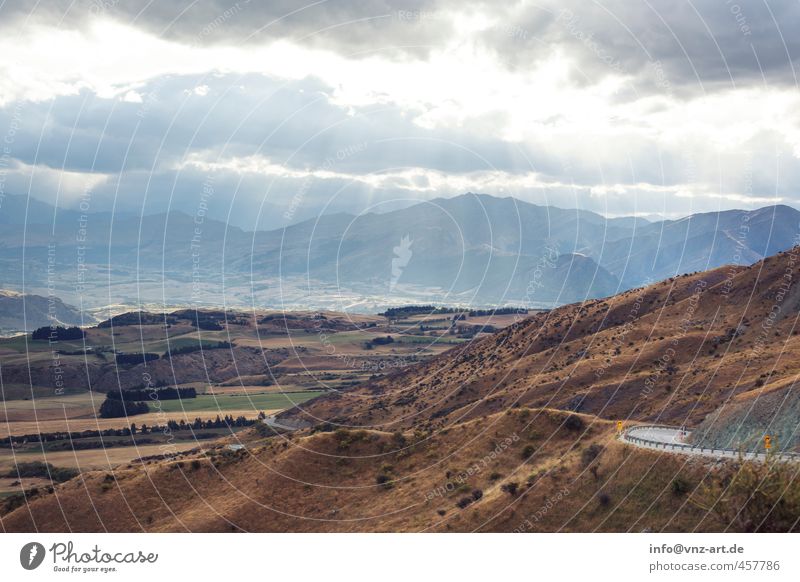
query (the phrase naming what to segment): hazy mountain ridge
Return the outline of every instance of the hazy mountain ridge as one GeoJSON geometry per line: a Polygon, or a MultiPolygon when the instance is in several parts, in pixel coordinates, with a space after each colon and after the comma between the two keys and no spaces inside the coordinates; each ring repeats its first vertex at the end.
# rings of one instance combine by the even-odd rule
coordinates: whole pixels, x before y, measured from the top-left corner
{"type": "MultiPolygon", "coordinates": [[[[727,264],[749,264],[791,247],[796,241],[800,212],[784,205],[752,210],[697,214],[683,219],[654,222],[628,217],[607,219],[593,212],[535,205],[514,199],[469,193],[449,199],[437,199],[381,214],[328,214],[276,230],[251,232],[197,215],[193,217],[179,212],[146,216],[90,214],[84,225],[74,211],[59,212],[57,221],[25,223],[12,212],[22,212],[22,202],[5,206],[0,215],[6,226],[0,234],[0,262],[12,287],[22,282],[23,243],[28,288],[41,287],[46,277],[47,252],[54,240],[59,285],[66,293],[81,281],[74,264],[80,250],[91,274],[86,300],[104,296],[102,304],[121,300],[108,287],[131,288],[157,296],[163,285],[177,289],[171,302],[179,302],[197,280],[208,286],[212,303],[236,283],[244,291],[250,283],[278,301],[282,287],[292,280],[332,284],[345,290],[354,286],[375,298],[401,296],[406,285],[439,301],[486,305],[507,303],[545,307],[608,295],[682,273],[704,270],[727,264]]],[[[37,214],[47,213],[37,201],[37,214]]]]}
{"type": "Polygon", "coordinates": [[[67,304],[57,297],[50,298],[37,295],[19,293],[0,290],[0,332],[7,332],[30,331],[39,327],[54,325],[77,325],[93,323],[94,319],[90,316],[82,317],[81,311],[67,304]]]}

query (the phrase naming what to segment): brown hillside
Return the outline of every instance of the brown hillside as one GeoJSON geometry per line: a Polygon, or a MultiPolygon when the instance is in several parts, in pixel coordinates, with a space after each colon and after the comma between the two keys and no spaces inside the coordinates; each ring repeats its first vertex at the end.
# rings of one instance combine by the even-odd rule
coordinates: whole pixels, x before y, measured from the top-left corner
{"type": "Polygon", "coordinates": [[[799,262],[797,248],[748,267],[729,267],[678,277],[609,298],[570,305],[525,319],[493,336],[450,351],[418,367],[373,382],[348,392],[319,398],[284,416],[390,430],[414,427],[437,430],[466,419],[477,418],[515,406],[551,407],[593,414],[606,419],[628,419],[694,426],[730,399],[747,397],[762,388],[763,373],[768,370],[771,383],[793,378],[800,372],[800,344],[796,326],[800,296],[797,279],[799,262]]]}
{"type": "Polygon", "coordinates": [[[185,455],[179,460],[133,466],[110,473],[90,473],[57,487],[53,494],[41,494],[1,519],[5,531],[511,531],[618,531],[710,529],[716,524],[705,521],[705,514],[671,491],[670,482],[681,478],[694,487],[702,481],[706,468],[700,463],[684,464],[682,460],[628,448],[614,440],[610,422],[565,423],[568,414],[549,410],[519,409],[464,423],[436,435],[350,430],[255,442],[239,453],[216,447],[205,455],[185,455]]]}

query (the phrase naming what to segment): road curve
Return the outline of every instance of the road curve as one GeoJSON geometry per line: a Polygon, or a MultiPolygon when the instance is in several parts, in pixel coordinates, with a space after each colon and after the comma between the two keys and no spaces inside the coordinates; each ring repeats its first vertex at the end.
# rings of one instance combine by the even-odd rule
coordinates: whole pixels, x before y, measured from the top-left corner
{"type": "Polygon", "coordinates": [[[286,421],[279,421],[275,415],[270,415],[263,419],[263,423],[274,429],[280,429],[284,431],[293,431],[305,428],[310,425],[307,423],[290,423],[286,421]]]}
{"type": "MultiPolygon", "coordinates": [[[[721,459],[736,459],[743,458],[749,460],[765,461],[768,456],[764,453],[742,453],[738,450],[726,449],[713,449],[693,445],[687,442],[692,432],[681,428],[657,425],[642,425],[628,428],[621,433],[620,439],[627,444],[642,448],[692,456],[697,456],[721,459]]],[[[794,453],[783,453],[772,455],[779,460],[800,462],[800,454],[794,453]]]]}

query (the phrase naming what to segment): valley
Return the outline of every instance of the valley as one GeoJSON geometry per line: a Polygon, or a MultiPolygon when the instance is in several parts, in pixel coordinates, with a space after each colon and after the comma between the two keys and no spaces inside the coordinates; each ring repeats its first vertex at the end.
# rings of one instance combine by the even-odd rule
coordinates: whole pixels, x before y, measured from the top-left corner
{"type": "MultiPolygon", "coordinates": [[[[364,381],[432,357],[474,337],[485,336],[523,316],[524,312],[509,314],[464,313],[454,322],[455,313],[430,313],[432,306],[395,318],[382,315],[359,316],[330,312],[245,312],[183,309],[164,313],[128,312],[83,329],[83,338],[63,340],[35,340],[28,334],[0,340],[0,364],[2,371],[0,418],[0,475],[13,470],[15,462],[38,461],[85,471],[107,469],[144,456],[172,455],[222,437],[234,435],[264,418],[330,392],[339,392],[364,381]],[[144,389],[148,412],[107,419],[97,413],[110,391],[120,391],[125,394],[144,389]],[[193,390],[191,397],[161,400],[159,396],[167,386],[193,390]]],[[[0,497],[18,494],[26,484],[14,478],[0,483],[0,497]]]]}
{"type": "MultiPolygon", "coordinates": [[[[270,372],[296,392],[315,395],[304,402],[264,411],[275,423],[256,422],[172,453],[82,472],[82,478],[8,498],[0,518],[6,530],[92,530],[102,524],[111,531],[461,531],[719,531],[790,531],[800,515],[796,464],[771,457],[754,461],[676,454],[665,449],[636,447],[619,438],[618,422],[628,429],[643,425],[687,427],[691,445],[758,453],[766,433],[774,438],[776,454],[800,451],[793,380],[798,375],[800,246],[747,267],[733,266],[679,276],[610,297],[567,305],[545,312],[493,316],[396,310],[354,321],[326,312],[326,338],[314,340],[313,330],[320,314],[274,314],[249,322],[265,339],[270,372]],[[383,374],[354,372],[354,361],[408,361],[408,365],[386,366],[383,374]],[[753,505],[751,483],[768,482],[766,505],[753,505]],[[92,511],[61,515],[59,503],[84,503],[90,498],[92,511]],[[209,503],[219,511],[214,514],[196,512],[197,503],[209,503]],[[288,330],[282,341],[263,328],[288,330]]],[[[195,399],[244,398],[235,385],[241,381],[265,407],[276,391],[259,391],[258,373],[229,378],[220,366],[213,385],[195,399]]],[[[225,351],[253,349],[253,328],[229,321],[224,328],[239,330],[225,351]]],[[[191,333],[178,311],[166,334],[191,333]]],[[[96,338],[115,338],[102,323],[96,338]]],[[[219,329],[206,339],[222,342],[219,329]]],[[[133,340],[141,331],[125,331],[133,340]]],[[[162,346],[151,337],[147,346],[162,346]]]]}

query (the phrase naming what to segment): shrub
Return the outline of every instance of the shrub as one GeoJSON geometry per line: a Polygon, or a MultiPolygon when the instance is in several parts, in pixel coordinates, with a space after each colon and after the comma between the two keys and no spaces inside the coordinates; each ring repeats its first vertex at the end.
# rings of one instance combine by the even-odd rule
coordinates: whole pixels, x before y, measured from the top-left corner
{"type": "Polygon", "coordinates": [[[678,497],[684,496],[686,494],[691,490],[691,485],[684,479],[680,477],[676,477],[671,484],[671,489],[673,494],[678,497]]]}
{"type": "Polygon", "coordinates": [[[532,456],[536,451],[535,447],[531,445],[526,445],[523,449],[521,453],[521,456],[523,460],[525,460],[532,456]]]}
{"type": "Polygon", "coordinates": [[[474,501],[471,497],[462,497],[456,504],[460,509],[464,509],[468,506],[474,501]]]}
{"type": "Polygon", "coordinates": [[[496,472],[492,472],[489,476],[490,481],[496,481],[503,477],[502,476],[500,473],[496,472]]]}
{"type": "Polygon", "coordinates": [[[376,483],[379,485],[383,485],[389,482],[390,481],[390,477],[384,474],[381,474],[376,477],[376,483]]]}
{"type": "Polygon", "coordinates": [[[610,496],[607,493],[603,492],[598,495],[598,500],[599,504],[603,507],[607,507],[610,504],[611,500],[610,496]]]}
{"type": "Polygon", "coordinates": [[[583,430],[585,426],[583,419],[579,416],[574,414],[570,414],[565,421],[564,425],[568,430],[575,431],[583,430]]]}
{"type": "Polygon", "coordinates": [[[582,463],[584,467],[588,467],[602,452],[604,448],[603,446],[596,443],[594,443],[582,451],[581,457],[582,463]]]}
{"type": "Polygon", "coordinates": [[[37,478],[50,479],[55,482],[62,482],[70,480],[79,474],[78,470],[70,468],[54,467],[52,464],[39,461],[32,461],[30,462],[18,462],[15,468],[11,469],[4,476],[7,478],[37,478]]]}
{"type": "Polygon", "coordinates": [[[407,442],[405,435],[401,431],[397,431],[393,433],[392,438],[394,444],[399,447],[404,447],[407,442]]]}
{"type": "Polygon", "coordinates": [[[509,482],[501,486],[501,490],[509,494],[510,495],[514,496],[518,493],[519,485],[517,482],[509,482]]]}
{"type": "Polygon", "coordinates": [[[483,496],[483,491],[479,489],[476,489],[472,491],[471,495],[473,500],[476,501],[480,500],[483,496]]]}
{"type": "Polygon", "coordinates": [[[770,459],[767,463],[744,461],[730,464],[712,473],[690,497],[690,502],[718,519],[719,523],[735,531],[746,532],[793,532],[800,518],[800,489],[797,485],[797,470],[792,464],[776,462],[770,459]]]}

